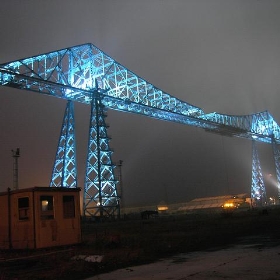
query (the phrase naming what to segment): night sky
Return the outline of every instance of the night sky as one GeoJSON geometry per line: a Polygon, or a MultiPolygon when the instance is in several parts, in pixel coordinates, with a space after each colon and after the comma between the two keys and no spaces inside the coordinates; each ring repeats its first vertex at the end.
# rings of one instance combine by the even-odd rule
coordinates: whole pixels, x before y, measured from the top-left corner
{"type": "MultiPolygon", "coordinates": [[[[0,11],[0,64],[11,61],[85,43],[92,43],[126,67],[162,90],[178,98],[203,109],[205,113],[216,112],[232,115],[246,115],[266,110],[280,123],[279,100],[280,78],[280,1],[226,0],[138,0],[38,1],[2,0],[0,11]]],[[[201,129],[152,119],[142,116],[109,110],[107,122],[110,126],[108,132],[111,137],[110,147],[114,150],[113,161],[123,160],[122,173],[125,205],[158,204],[162,199],[169,203],[187,201],[199,197],[243,193],[250,193],[251,181],[251,142],[244,139],[225,137],[206,132],[201,129]]],[[[13,166],[12,149],[20,148],[19,169],[19,187],[49,186],[66,101],[37,93],[0,87],[0,192],[13,187],[13,166]]],[[[83,187],[87,146],[90,107],[86,105],[75,103],[78,176],[79,186],[83,187]]],[[[268,195],[276,195],[276,188],[268,179],[268,173],[275,177],[271,145],[259,143],[258,147],[268,195]]]]}

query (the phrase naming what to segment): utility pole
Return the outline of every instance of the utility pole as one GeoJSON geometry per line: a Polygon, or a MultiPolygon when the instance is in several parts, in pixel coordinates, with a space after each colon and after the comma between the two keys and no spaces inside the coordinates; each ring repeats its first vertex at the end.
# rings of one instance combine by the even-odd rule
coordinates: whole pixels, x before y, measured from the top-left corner
{"type": "Polygon", "coordinates": [[[14,190],[18,190],[18,159],[20,156],[20,149],[18,148],[15,150],[11,150],[12,152],[12,157],[14,158],[13,165],[13,188],[14,190]]]}

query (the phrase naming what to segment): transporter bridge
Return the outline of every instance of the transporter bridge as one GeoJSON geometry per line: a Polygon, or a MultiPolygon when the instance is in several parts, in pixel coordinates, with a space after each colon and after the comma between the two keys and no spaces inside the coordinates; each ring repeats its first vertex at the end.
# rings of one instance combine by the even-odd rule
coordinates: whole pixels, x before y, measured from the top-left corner
{"type": "Polygon", "coordinates": [[[109,145],[110,139],[107,134],[106,115],[106,110],[109,109],[138,114],[157,119],[201,128],[206,131],[228,136],[244,138],[252,141],[252,171],[251,198],[262,206],[266,205],[267,199],[262,172],[255,142],[263,142],[272,145],[274,156],[279,197],[280,168],[279,159],[280,128],[269,112],[265,111],[247,115],[237,116],[221,114],[215,112],[206,113],[200,108],[183,101],[161,90],[126,68],[92,44],[88,43],[5,63],[0,64],[0,85],[8,87],[36,92],[68,100],[62,124],[50,185],[52,187],[77,188],[76,149],[74,107],[74,102],[80,102],[91,106],[90,127],[89,132],[85,179],[83,191],[83,216],[113,216],[119,214],[120,204],[120,197],[117,186],[118,182],[114,173],[115,166],[112,160],[112,151],[109,145]]]}

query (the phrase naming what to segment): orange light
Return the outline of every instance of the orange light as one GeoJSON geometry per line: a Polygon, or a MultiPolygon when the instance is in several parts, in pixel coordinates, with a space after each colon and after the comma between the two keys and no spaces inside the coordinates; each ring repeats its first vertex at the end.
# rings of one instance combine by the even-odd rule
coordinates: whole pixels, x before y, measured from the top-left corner
{"type": "Polygon", "coordinates": [[[158,211],[164,211],[168,210],[168,207],[166,206],[158,206],[158,211]]]}
{"type": "Polygon", "coordinates": [[[235,207],[234,203],[225,203],[224,206],[226,208],[230,208],[235,207]]]}

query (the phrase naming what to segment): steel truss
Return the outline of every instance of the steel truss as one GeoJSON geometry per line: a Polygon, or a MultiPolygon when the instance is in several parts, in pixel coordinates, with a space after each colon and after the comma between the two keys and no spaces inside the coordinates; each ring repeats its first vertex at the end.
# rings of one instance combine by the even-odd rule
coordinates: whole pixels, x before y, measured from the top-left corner
{"type": "Polygon", "coordinates": [[[57,151],[50,184],[50,187],[61,187],[74,188],[78,187],[77,180],[76,154],[75,128],[74,109],[74,105],[72,101],[68,101],[65,112],[61,130],[57,151]]]}
{"type": "Polygon", "coordinates": [[[118,182],[115,178],[114,171],[115,165],[113,164],[111,159],[112,151],[109,146],[109,141],[110,139],[107,134],[107,126],[105,122],[106,114],[106,109],[102,102],[102,97],[99,96],[98,89],[94,91],[91,106],[90,126],[88,146],[87,161],[85,181],[84,192],[84,216],[111,216],[109,217],[119,215],[119,197],[117,193],[117,186],[118,182]]]}
{"type": "MultiPolygon", "coordinates": [[[[220,114],[215,112],[206,114],[201,108],[192,105],[170,95],[151,84],[126,68],[92,44],[84,44],[6,63],[0,65],[0,85],[20,89],[33,91],[69,100],[92,105],[93,89],[100,88],[99,97],[105,107],[111,109],[139,114],[158,119],[199,127],[211,132],[229,136],[241,137],[260,142],[280,144],[280,128],[268,111],[242,116],[236,116],[220,114]]],[[[65,157],[64,167],[57,168],[57,175],[65,178],[68,171],[70,158],[65,157]]],[[[275,167],[279,170],[278,161],[275,167]]],[[[277,174],[278,184],[280,178],[277,174]]],[[[91,168],[86,171],[91,173],[91,168]]],[[[277,155],[276,160],[280,161],[277,155]]]]}
{"type": "Polygon", "coordinates": [[[280,149],[279,144],[275,143],[277,142],[273,139],[272,143],[274,159],[276,171],[277,186],[278,192],[278,201],[280,201],[280,186],[279,181],[280,183],[280,149]]]}
{"type": "Polygon", "coordinates": [[[262,172],[259,158],[257,150],[256,141],[252,140],[252,176],[251,195],[252,203],[256,206],[265,206],[267,203],[266,191],[262,172]]]}

